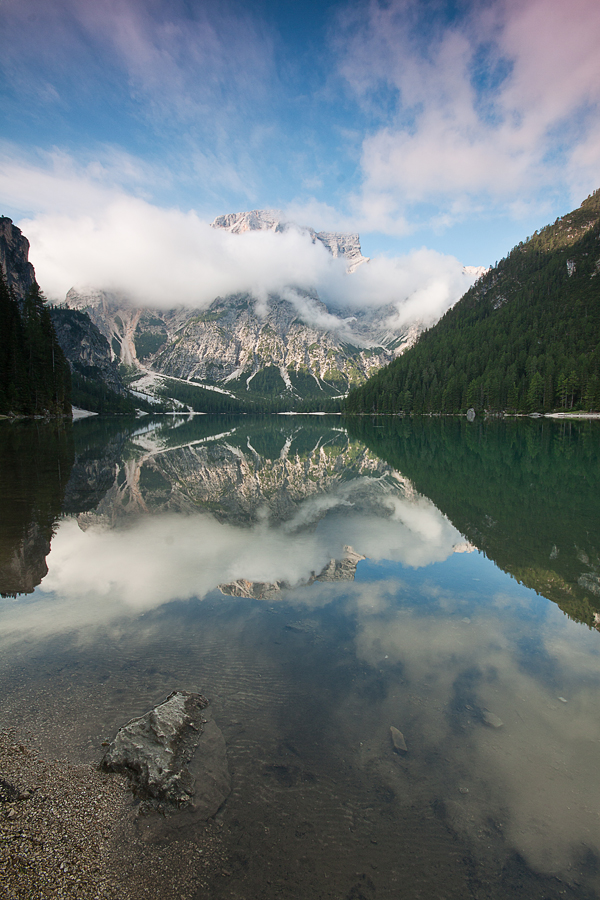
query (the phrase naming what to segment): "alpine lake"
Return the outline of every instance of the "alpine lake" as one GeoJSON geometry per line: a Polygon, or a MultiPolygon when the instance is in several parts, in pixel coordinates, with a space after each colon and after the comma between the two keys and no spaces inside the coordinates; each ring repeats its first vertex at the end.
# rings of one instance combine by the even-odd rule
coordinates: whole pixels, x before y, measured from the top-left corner
{"type": "MultiPolygon", "coordinates": [[[[354,418],[276,415],[259,418],[197,415],[193,417],[89,418],[72,423],[0,422],[0,728],[31,737],[42,756],[97,767],[120,726],[152,709],[176,690],[201,693],[224,748],[229,787],[210,812],[147,810],[132,793],[129,823],[118,840],[140,842],[152,863],[141,896],[234,900],[439,900],[589,900],[600,896],[600,422],[535,419],[354,418]],[[174,844],[196,847],[162,878],[160,864],[174,844]]],[[[142,885],[144,876],[130,859],[128,877],[142,885]]]]}

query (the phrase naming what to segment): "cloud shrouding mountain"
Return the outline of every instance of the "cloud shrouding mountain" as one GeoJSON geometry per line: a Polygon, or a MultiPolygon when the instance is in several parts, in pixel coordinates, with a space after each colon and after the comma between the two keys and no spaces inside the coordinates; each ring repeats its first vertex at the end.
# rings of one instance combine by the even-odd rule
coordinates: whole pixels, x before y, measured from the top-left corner
{"type": "Polygon", "coordinates": [[[70,287],[105,289],[135,304],[168,308],[178,305],[204,309],[218,296],[250,291],[259,302],[272,293],[285,294],[301,303],[289,288],[318,292],[320,298],[333,308],[351,311],[395,304],[398,324],[417,319],[427,323],[435,321],[473,283],[457,259],[424,248],[397,259],[375,258],[348,276],[344,259],[335,259],[320,242],[313,243],[309,235],[292,227],[282,233],[256,231],[238,235],[211,227],[194,213],[160,209],[140,199],[122,195],[109,201],[95,215],[45,214],[19,224],[31,243],[31,257],[40,284],[52,300],[62,300],[70,287]]]}

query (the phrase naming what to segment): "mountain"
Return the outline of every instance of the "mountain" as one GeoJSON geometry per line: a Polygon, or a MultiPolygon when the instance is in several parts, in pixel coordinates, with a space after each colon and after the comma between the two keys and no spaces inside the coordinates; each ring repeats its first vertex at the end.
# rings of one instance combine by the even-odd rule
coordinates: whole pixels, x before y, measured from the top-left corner
{"type": "Polygon", "coordinates": [[[33,286],[35,282],[35,273],[33,265],[29,262],[28,257],[30,247],[29,242],[18,227],[14,225],[11,219],[3,216],[0,220],[0,265],[4,274],[7,286],[21,305],[22,305],[28,292],[33,286]]]}
{"type": "Polygon", "coordinates": [[[28,262],[29,242],[9,218],[1,217],[0,225],[0,415],[66,415],[71,413],[69,368],[59,345],[44,297],[36,281],[33,266],[28,262]]]}
{"type": "Polygon", "coordinates": [[[345,405],[347,412],[459,412],[471,407],[477,410],[531,412],[580,409],[600,411],[600,189],[588,197],[580,207],[516,246],[497,266],[485,273],[452,309],[431,329],[423,333],[414,347],[349,395],[345,405]]]}
{"type": "Polygon", "coordinates": [[[343,257],[348,261],[347,269],[349,273],[355,271],[358,266],[370,260],[362,255],[359,236],[357,233],[351,233],[315,232],[313,228],[298,226],[294,223],[287,221],[279,210],[255,210],[247,212],[230,214],[217,217],[211,224],[213,228],[223,229],[235,234],[241,234],[249,231],[266,230],[282,233],[291,229],[310,236],[313,243],[319,241],[330,251],[334,258],[343,257]]]}
{"type": "Polygon", "coordinates": [[[0,261],[3,273],[0,286],[0,414],[19,415],[71,414],[71,403],[96,412],[135,412],[135,407],[123,382],[107,341],[87,316],[73,310],[49,308],[36,280],[34,268],[28,260],[29,241],[9,219],[3,216],[0,220],[0,261]]]}
{"type": "Polygon", "coordinates": [[[113,358],[108,342],[88,316],[78,311],[64,308],[53,308],[50,313],[58,342],[71,368],[71,392],[72,402],[75,406],[99,413],[135,413],[135,405],[129,392],[124,385],[118,365],[113,358]]]}
{"type": "MultiPolygon", "coordinates": [[[[329,309],[315,293],[292,288],[280,294],[271,294],[258,310],[256,300],[250,293],[216,298],[207,309],[171,308],[162,310],[134,307],[116,295],[96,290],[69,290],[64,306],[87,313],[110,344],[114,358],[130,369],[131,386],[141,393],[168,395],[194,407],[201,406],[208,393],[195,390],[199,404],[190,403],[190,386],[200,386],[213,391],[213,402],[228,395],[239,409],[241,403],[251,406],[266,399],[283,403],[286,408],[310,399],[321,405],[324,400],[345,394],[351,385],[357,385],[415,342],[423,326],[418,321],[400,329],[390,324],[396,311],[394,306],[358,311],[329,309]]],[[[370,261],[361,254],[359,235],[319,232],[287,222],[277,211],[256,210],[217,217],[211,227],[237,234],[259,230],[283,232],[293,228],[323,244],[333,256],[346,259],[348,274],[370,261]]]]}

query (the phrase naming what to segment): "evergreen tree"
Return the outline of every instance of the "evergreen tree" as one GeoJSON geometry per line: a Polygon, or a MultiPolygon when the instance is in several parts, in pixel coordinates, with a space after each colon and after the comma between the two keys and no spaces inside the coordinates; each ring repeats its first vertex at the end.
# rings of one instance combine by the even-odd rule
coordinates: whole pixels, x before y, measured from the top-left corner
{"type": "Polygon", "coordinates": [[[29,290],[21,308],[16,298],[7,286],[3,275],[0,271],[0,413],[20,415],[57,415],[70,414],[70,373],[68,364],[58,344],[44,296],[36,282],[29,290]]]}

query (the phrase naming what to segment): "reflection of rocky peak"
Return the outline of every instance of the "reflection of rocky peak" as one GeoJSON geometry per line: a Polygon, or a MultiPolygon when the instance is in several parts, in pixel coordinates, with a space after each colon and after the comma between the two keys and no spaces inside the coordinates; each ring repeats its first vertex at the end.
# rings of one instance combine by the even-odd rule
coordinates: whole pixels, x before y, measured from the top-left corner
{"type": "MultiPolygon", "coordinates": [[[[219,589],[224,595],[246,598],[263,599],[272,600],[277,598],[283,590],[292,588],[290,584],[285,581],[267,582],[254,582],[242,578],[232,582],[217,585],[219,589]]],[[[316,581],[329,583],[340,581],[354,581],[358,562],[366,558],[347,545],[344,549],[344,556],[339,560],[331,559],[319,574],[306,580],[302,585],[310,585],[316,581]]]]}
{"type": "Polygon", "coordinates": [[[28,259],[30,243],[17,226],[15,226],[10,218],[0,216],[0,262],[8,287],[12,289],[18,300],[22,303],[27,292],[35,282],[35,271],[28,259]]]}
{"type": "Polygon", "coordinates": [[[316,580],[322,582],[350,581],[354,580],[357,566],[359,561],[364,560],[366,557],[358,553],[351,547],[345,545],[344,550],[344,556],[339,560],[332,560],[328,563],[317,577],[316,580]]]}
{"type": "MultiPolygon", "coordinates": [[[[120,464],[119,476],[96,511],[85,517],[88,525],[96,518],[108,516],[112,522],[135,515],[165,511],[193,512],[202,509],[210,512],[220,521],[250,526],[267,516],[272,521],[292,521],[305,500],[329,494],[344,483],[367,477],[379,478],[389,475],[391,469],[368,452],[362,445],[350,442],[342,429],[312,433],[313,447],[297,446],[297,437],[307,438],[305,430],[283,427],[275,436],[277,451],[264,448],[259,442],[264,435],[235,429],[227,435],[162,449],[145,436],[143,442],[149,449],[120,464]]],[[[314,513],[315,520],[319,518],[318,508],[314,513]]]]}
{"type": "Polygon", "coordinates": [[[229,214],[217,217],[212,223],[212,227],[226,230],[234,234],[242,234],[249,231],[266,230],[274,232],[283,232],[293,229],[301,233],[310,235],[312,242],[318,241],[324,245],[335,258],[344,257],[348,262],[348,271],[352,272],[364,262],[368,262],[368,258],[362,257],[359,235],[355,233],[316,232],[311,228],[299,226],[286,220],[282,212],[278,210],[253,210],[251,211],[229,214]]]}

